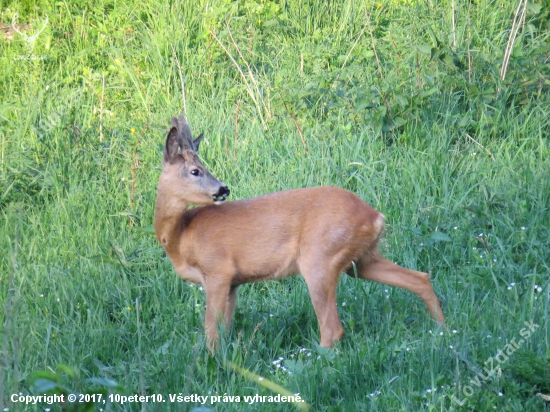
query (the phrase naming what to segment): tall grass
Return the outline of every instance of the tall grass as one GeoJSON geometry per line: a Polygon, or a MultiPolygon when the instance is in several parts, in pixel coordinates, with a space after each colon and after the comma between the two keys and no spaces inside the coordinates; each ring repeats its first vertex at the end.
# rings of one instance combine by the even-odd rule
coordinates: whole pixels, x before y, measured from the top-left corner
{"type": "MultiPolygon", "coordinates": [[[[0,362],[0,408],[23,410],[23,406],[9,402],[12,393],[33,393],[31,373],[68,365],[79,373],[61,380],[76,391],[87,389],[86,378],[100,377],[117,381],[128,394],[271,395],[269,391],[227,367],[229,361],[297,393],[317,411],[360,410],[548,410],[548,404],[535,393],[547,391],[532,363],[548,366],[550,290],[548,280],[550,239],[548,2],[530,2],[525,24],[518,34],[504,81],[499,76],[516,6],[508,1],[455,2],[456,48],[452,36],[451,2],[258,1],[86,2],[75,0],[67,2],[1,2],[0,23],[9,29],[15,11],[30,34],[49,15],[48,27],[38,38],[29,60],[23,37],[0,35],[0,222],[0,323],[3,329],[0,362]],[[216,356],[209,356],[203,345],[204,295],[200,288],[179,280],[151,232],[162,149],[170,117],[185,110],[194,133],[206,132],[200,155],[212,173],[228,184],[235,200],[296,187],[336,185],[353,191],[387,216],[388,229],[381,246],[385,255],[405,266],[429,272],[447,318],[447,326],[437,330],[418,298],[402,290],[345,277],[339,282],[338,303],[346,336],[331,352],[318,347],[318,325],[302,278],[242,286],[233,325],[216,356]],[[541,325],[494,376],[466,397],[463,390],[496,352],[518,336],[526,320],[541,325]],[[254,82],[255,104],[245,82],[254,82]]],[[[200,405],[170,403],[109,405],[110,410],[190,410],[200,405]]],[[[295,410],[291,404],[246,405],[241,402],[206,405],[213,410],[295,410]]],[[[44,410],[42,403],[24,410],[44,410]]]]}

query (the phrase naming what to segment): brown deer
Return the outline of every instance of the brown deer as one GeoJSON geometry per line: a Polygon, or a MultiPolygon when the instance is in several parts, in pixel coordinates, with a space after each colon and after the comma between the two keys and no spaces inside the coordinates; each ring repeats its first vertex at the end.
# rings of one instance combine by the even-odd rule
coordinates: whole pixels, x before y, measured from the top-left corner
{"type": "Polygon", "coordinates": [[[224,320],[225,328],[229,327],[236,303],[238,286],[243,283],[283,278],[299,272],[305,279],[319,324],[321,338],[320,345],[330,347],[344,335],[337,309],[336,289],[340,274],[344,272],[350,275],[406,289],[418,295],[425,303],[432,317],[440,323],[444,323],[444,316],[427,274],[401,267],[382,257],[376,248],[384,229],[384,215],[367,204],[353,193],[337,187],[317,187],[289,190],[244,200],[225,202],[230,191],[227,186],[212,176],[199,159],[197,152],[203,134],[193,141],[190,129],[182,115],[172,119],[173,126],[167,136],[162,169],[159,181],[154,224],[156,236],[171,260],[178,275],[185,280],[204,286],[206,294],[205,330],[209,347],[216,347],[218,342],[217,320],[224,320]],[[187,210],[191,204],[198,207],[187,210]]]}

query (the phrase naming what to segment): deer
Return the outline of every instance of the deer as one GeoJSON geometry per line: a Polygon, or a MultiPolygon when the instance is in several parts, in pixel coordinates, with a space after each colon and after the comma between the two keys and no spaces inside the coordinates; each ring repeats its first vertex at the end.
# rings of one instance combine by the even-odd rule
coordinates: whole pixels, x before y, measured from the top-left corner
{"type": "Polygon", "coordinates": [[[341,273],[412,291],[422,299],[432,317],[440,324],[444,324],[444,316],[428,274],[402,267],[383,257],[378,250],[378,244],[385,228],[384,215],[347,190],[332,186],[312,187],[286,190],[249,199],[226,201],[230,193],[228,186],[212,176],[198,157],[198,150],[203,134],[193,139],[190,128],[182,114],[173,118],[166,140],[161,172],[158,185],[154,219],[155,234],[180,278],[204,287],[206,298],[204,324],[207,346],[214,351],[219,343],[218,326],[228,330],[236,305],[238,287],[245,283],[280,279],[300,273],[306,283],[320,329],[320,346],[331,347],[343,337],[344,331],[337,311],[336,290],[341,273]]]}

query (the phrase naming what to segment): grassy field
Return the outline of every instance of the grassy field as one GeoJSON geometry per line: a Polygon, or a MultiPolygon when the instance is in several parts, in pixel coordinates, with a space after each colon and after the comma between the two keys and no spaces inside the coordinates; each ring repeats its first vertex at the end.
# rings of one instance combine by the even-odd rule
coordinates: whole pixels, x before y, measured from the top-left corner
{"type": "MultiPolygon", "coordinates": [[[[110,391],[124,396],[161,394],[166,402],[95,403],[95,411],[215,411],[298,410],[292,403],[245,403],[244,396],[276,396],[266,385],[276,384],[301,397],[313,411],[550,411],[550,403],[537,394],[550,395],[550,267],[550,1],[529,1],[522,21],[522,1],[344,1],[297,0],[130,1],[0,1],[0,326],[0,410],[61,411],[60,405],[12,403],[12,395],[110,391]],[[331,184],[351,190],[387,216],[388,229],[380,248],[385,255],[404,266],[429,272],[448,322],[439,329],[417,297],[403,290],[342,276],[338,291],[339,311],[346,334],[333,351],[318,348],[319,328],[302,278],[242,286],[233,325],[215,356],[208,355],[203,332],[204,296],[202,289],[180,280],[153,235],[152,220],[163,146],[171,117],[184,112],[195,134],[206,133],[200,155],[212,174],[229,185],[234,200],[291,188],[331,184]],[[207,395],[207,403],[170,400],[169,395],[207,395]]],[[[63,410],[85,410],[83,403],[63,410]]]]}

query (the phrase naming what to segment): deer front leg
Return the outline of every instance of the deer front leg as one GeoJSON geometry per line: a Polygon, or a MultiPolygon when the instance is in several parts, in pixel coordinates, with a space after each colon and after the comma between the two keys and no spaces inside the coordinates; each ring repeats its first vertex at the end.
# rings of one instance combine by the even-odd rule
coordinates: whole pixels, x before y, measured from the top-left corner
{"type": "MultiPolygon", "coordinates": [[[[207,345],[212,352],[218,347],[219,339],[217,328],[218,324],[225,320],[226,325],[228,319],[225,315],[227,309],[233,310],[236,296],[235,292],[230,292],[230,281],[224,279],[214,278],[209,278],[205,281],[206,301],[205,326],[205,332],[207,341],[207,345]],[[234,303],[231,304],[231,298],[234,303]],[[229,295],[233,294],[233,298],[229,295]]],[[[230,322],[231,316],[228,317],[230,322]]]]}
{"type": "Polygon", "coordinates": [[[238,286],[231,286],[229,292],[227,303],[225,311],[225,326],[226,330],[228,330],[231,324],[231,322],[234,312],[236,304],[237,296],[237,290],[238,286]]]}

